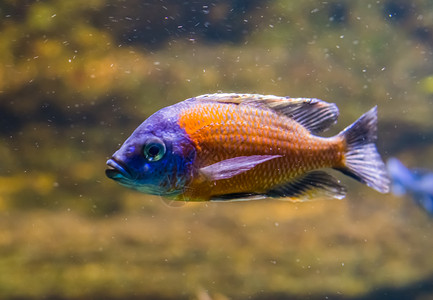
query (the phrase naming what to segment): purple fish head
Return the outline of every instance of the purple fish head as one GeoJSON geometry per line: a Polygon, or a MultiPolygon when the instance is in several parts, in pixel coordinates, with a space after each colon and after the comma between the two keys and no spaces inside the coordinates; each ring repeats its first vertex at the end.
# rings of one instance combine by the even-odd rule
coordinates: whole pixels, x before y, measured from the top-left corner
{"type": "Polygon", "coordinates": [[[181,194],[191,179],[193,170],[192,167],[195,157],[195,149],[193,143],[189,140],[185,131],[179,127],[177,120],[169,107],[154,114],[141,124],[107,162],[108,167],[106,171],[106,176],[129,188],[134,189],[147,194],[158,195],[169,197],[181,194]]]}

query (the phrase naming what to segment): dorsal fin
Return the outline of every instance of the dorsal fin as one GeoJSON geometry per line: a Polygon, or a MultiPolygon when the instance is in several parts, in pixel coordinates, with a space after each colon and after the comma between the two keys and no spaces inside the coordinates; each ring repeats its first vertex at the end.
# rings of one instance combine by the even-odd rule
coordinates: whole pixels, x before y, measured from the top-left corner
{"type": "Polygon", "coordinates": [[[333,103],[329,103],[315,98],[299,98],[281,97],[270,95],[248,94],[220,93],[222,94],[208,94],[196,97],[195,100],[202,101],[214,101],[224,103],[228,103],[240,105],[247,105],[262,106],[275,111],[295,120],[313,133],[319,133],[326,130],[337,121],[339,113],[337,106],[333,103]]]}

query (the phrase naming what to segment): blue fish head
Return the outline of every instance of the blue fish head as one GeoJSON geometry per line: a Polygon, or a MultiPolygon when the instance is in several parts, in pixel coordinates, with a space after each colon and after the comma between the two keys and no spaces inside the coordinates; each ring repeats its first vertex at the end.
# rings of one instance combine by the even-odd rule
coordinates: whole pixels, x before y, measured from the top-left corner
{"type": "Polygon", "coordinates": [[[176,118],[168,117],[171,115],[169,110],[163,109],[150,117],[140,125],[107,162],[108,167],[106,171],[106,176],[129,188],[134,189],[147,194],[158,195],[169,197],[174,196],[183,192],[184,188],[191,180],[193,170],[192,165],[194,161],[196,152],[193,143],[189,140],[185,131],[178,126],[176,118]]]}

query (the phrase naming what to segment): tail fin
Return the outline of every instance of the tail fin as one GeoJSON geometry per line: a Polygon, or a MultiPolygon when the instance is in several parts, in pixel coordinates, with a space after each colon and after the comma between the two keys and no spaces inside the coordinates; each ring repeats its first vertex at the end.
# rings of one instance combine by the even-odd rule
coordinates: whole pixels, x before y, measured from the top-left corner
{"type": "Polygon", "coordinates": [[[345,155],[344,167],[339,170],[374,189],[382,193],[388,193],[390,182],[385,165],[376,149],[375,142],[377,138],[377,106],[373,108],[360,117],[357,121],[342,131],[339,135],[345,140],[347,148],[345,155]]]}

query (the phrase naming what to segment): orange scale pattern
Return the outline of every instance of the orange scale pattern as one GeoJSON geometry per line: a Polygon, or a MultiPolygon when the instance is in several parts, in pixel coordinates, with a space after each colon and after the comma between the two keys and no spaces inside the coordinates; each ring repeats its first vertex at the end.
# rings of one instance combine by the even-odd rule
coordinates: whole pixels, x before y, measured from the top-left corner
{"type": "Polygon", "coordinates": [[[281,157],[270,160],[259,165],[248,171],[227,179],[220,180],[213,182],[208,182],[203,178],[195,178],[186,189],[186,198],[196,198],[204,201],[214,195],[218,195],[234,193],[263,193],[271,188],[289,181],[309,171],[327,167],[338,167],[342,165],[345,147],[344,141],[340,137],[326,138],[313,135],[305,128],[294,120],[270,110],[248,105],[240,105],[224,103],[204,102],[194,104],[179,113],[179,124],[196,146],[197,154],[194,167],[198,169],[226,159],[240,156],[259,155],[281,155],[281,157]]]}

